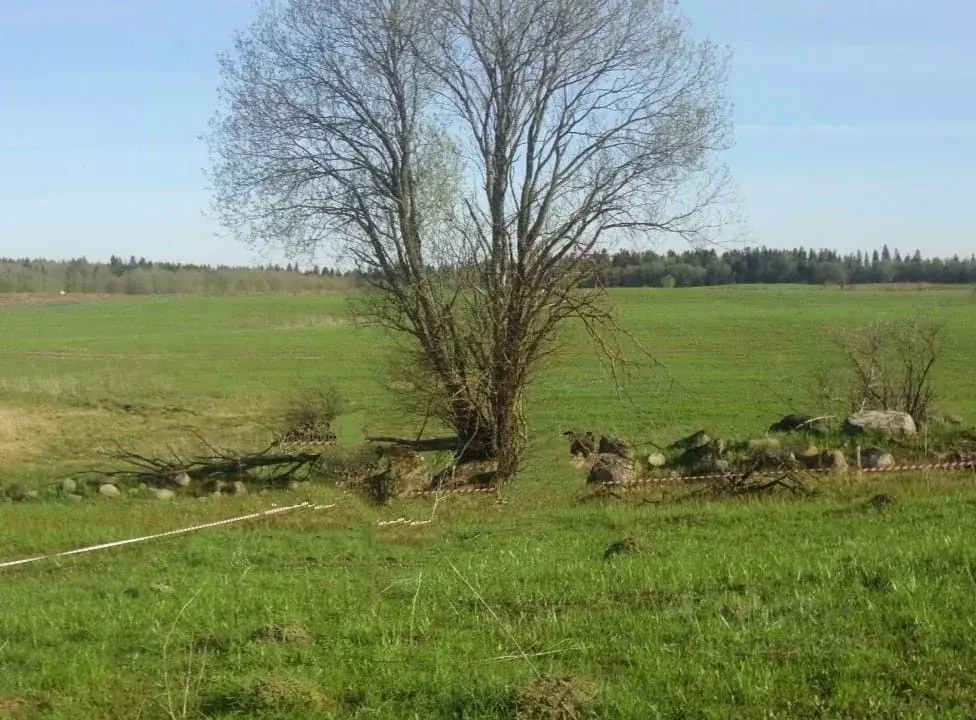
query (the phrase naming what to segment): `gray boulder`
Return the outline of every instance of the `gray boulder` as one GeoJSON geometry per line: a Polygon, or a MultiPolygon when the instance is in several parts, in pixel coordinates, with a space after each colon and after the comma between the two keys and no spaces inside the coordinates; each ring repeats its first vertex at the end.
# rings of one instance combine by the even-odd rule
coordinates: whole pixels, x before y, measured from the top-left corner
{"type": "Polygon", "coordinates": [[[716,438],[703,445],[686,450],[676,462],[691,474],[707,474],[725,472],[729,469],[729,463],[722,457],[726,449],[724,439],[716,438]]]}
{"type": "Polygon", "coordinates": [[[912,416],[907,413],[896,411],[873,410],[856,414],[847,418],[844,423],[844,433],[850,435],[857,435],[873,431],[880,432],[890,436],[898,435],[903,436],[914,436],[917,432],[917,428],[912,416]]]}
{"type": "Polygon", "coordinates": [[[878,448],[866,448],[861,451],[860,457],[861,467],[867,469],[881,469],[891,467],[895,465],[895,459],[890,453],[878,448]]]}
{"type": "Polygon", "coordinates": [[[173,477],[173,482],[176,486],[183,487],[187,487],[191,485],[192,481],[191,477],[185,472],[180,472],[173,477]]]}
{"type": "Polygon", "coordinates": [[[667,459],[665,455],[659,452],[652,452],[644,457],[644,463],[651,468],[657,468],[664,467],[667,463],[667,459]]]}
{"type": "Polygon", "coordinates": [[[780,450],[781,446],[780,442],[777,438],[761,437],[756,437],[748,440],[746,444],[747,449],[751,452],[761,452],[772,453],[780,450]]]}
{"type": "Polygon", "coordinates": [[[601,454],[596,456],[587,478],[587,484],[625,484],[631,481],[633,473],[633,468],[631,462],[615,454],[601,454]]]}
{"type": "Polygon", "coordinates": [[[708,445],[712,442],[712,438],[704,430],[700,430],[692,434],[673,443],[668,449],[675,450],[682,450],[686,451],[704,447],[708,445]]]}
{"type": "Polygon", "coordinates": [[[4,493],[9,500],[16,502],[22,502],[37,499],[38,493],[21,483],[14,483],[6,487],[4,493]]]}
{"type": "Polygon", "coordinates": [[[99,486],[98,492],[103,496],[113,498],[121,497],[121,492],[118,487],[113,484],[106,483],[99,486]]]}
{"type": "Polygon", "coordinates": [[[622,439],[610,436],[601,436],[599,443],[598,454],[612,454],[629,460],[633,458],[633,451],[629,443],[622,439]]]}
{"type": "Polygon", "coordinates": [[[562,433],[570,439],[570,454],[574,457],[581,457],[586,458],[597,452],[597,440],[592,432],[579,430],[572,430],[562,433]]]}
{"type": "Polygon", "coordinates": [[[61,481],[60,485],[60,489],[63,494],[72,494],[76,493],[77,489],[77,484],[75,480],[71,478],[66,478],[61,481]]]}
{"type": "Polygon", "coordinates": [[[820,436],[824,436],[829,434],[829,429],[824,420],[815,418],[811,416],[799,414],[789,414],[769,427],[769,431],[774,432],[787,433],[800,432],[820,436]]]}
{"type": "Polygon", "coordinates": [[[845,473],[849,467],[845,456],[841,450],[829,450],[823,452],[820,457],[820,468],[837,473],[845,473]]]}

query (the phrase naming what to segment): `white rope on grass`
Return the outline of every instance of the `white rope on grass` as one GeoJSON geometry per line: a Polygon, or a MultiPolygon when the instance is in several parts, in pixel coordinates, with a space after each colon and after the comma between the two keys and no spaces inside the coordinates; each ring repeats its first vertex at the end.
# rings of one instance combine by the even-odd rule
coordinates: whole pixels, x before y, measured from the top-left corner
{"type": "Polygon", "coordinates": [[[149,535],[110,542],[97,545],[17,560],[0,563],[0,569],[23,565],[50,559],[86,553],[168,537],[181,535],[200,530],[268,517],[300,509],[321,510],[332,508],[336,505],[313,505],[307,501],[299,504],[277,508],[275,507],[264,511],[175,530],[149,535]]]}

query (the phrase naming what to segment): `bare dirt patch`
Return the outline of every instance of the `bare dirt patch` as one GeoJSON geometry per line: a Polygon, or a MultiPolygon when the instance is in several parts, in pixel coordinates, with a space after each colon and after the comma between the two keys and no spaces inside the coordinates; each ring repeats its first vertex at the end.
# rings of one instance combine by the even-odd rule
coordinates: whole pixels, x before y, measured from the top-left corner
{"type": "Polygon", "coordinates": [[[110,300],[128,296],[105,293],[83,293],[62,295],[55,293],[0,293],[0,306],[8,306],[25,305],[30,306],[60,304],[75,304],[110,300]]]}

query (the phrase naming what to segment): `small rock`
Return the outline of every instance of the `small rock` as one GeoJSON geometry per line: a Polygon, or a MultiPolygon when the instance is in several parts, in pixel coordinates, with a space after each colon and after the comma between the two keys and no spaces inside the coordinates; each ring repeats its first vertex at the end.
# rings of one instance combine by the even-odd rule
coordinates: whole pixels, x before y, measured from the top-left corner
{"type": "Polygon", "coordinates": [[[569,430],[562,434],[570,439],[570,454],[574,457],[581,457],[585,458],[596,453],[597,449],[597,440],[592,432],[579,430],[569,430]]]}
{"type": "Polygon", "coordinates": [[[791,452],[798,458],[807,458],[814,457],[820,454],[819,448],[816,445],[811,444],[807,445],[801,445],[791,448],[791,452]]]}
{"type": "Polygon", "coordinates": [[[121,490],[113,484],[108,483],[100,485],[98,493],[106,497],[117,498],[121,496],[121,490]]]}
{"type": "Polygon", "coordinates": [[[152,490],[152,494],[155,499],[162,500],[171,500],[175,498],[176,494],[173,490],[169,489],[161,488],[156,488],[152,490]]]}
{"type": "Polygon", "coordinates": [[[730,464],[722,458],[726,448],[724,440],[717,438],[704,445],[691,448],[683,453],[677,461],[678,464],[685,468],[687,472],[697,475],[726,472],[730,464]]]}
{"type": "Polygon", "coordinates": [[[667,459],[664,454],[657,452],[651,452],[644,458],[644,462],[648,467],[655,468],[664,467],[667,463],[667,459]]]}
{"type": "Polygon", "coordinates": [[[304,629],[291,623],[282,625],[263,626],[255,629],[251,635],[251,642],[306,645],[315,643],[314,637],[304,629]]]}
{"type": "Polygon", "coordinates": [[[75,480],[71,478],[66,478],[61,481],[60,485],[60,489],[63,494],[72,494],[76,492],[77,488],[77,484],[75,480]]]}
{"type": "Polygon", "coordinates": [[[774,452],[780,449],[781,445],[779,441],[775,438],[763,437],[749,439],[747,445],[748,449],[753,452],[774,452]]]}
{"type": "Polygon", "coordinates": [[[886,493],[882,493],[874,496],[868,501],[867,505],[875,510],[882,511],[896,503],[895,499],[890,495],[886,493]]]}
{"type": "MultiPolygon", "coordinates": [[[[5,492],[6,497],[15,502],[23,502],[32,499],[31,494],[32,493],[31,489],[21,483],[14,483],[6,487],[5,492]]],[[[34,496],[36,498],[36,492],[34,496]]]]}
{"type": "Polygon", "coordinates": [[[159,594],[169,594],[173,592],[173,590],[170,586],[160,583],[154,583],[150,585],[151,590],[159,594]]]}
{"type": "Polygon", "coordinates": [[[691,450],[703,447],[709,445],[712,441],[711,437],[703,430],[701,430],[677,441],[668,447],[669,449],[676,450],[691,450]]]}
{"type": "Polygon", "coordinates": [[[71,502],[80,502],[83,500],[83,496],[76,494],[64,494],[64,499],[71,502]]]}
{"type": "MultiPolygon", "coordinates": [[[[384,450],[384,455],[387,461],[386,474],[391,492],[395,496],[426,489],[430,482],[430,471],[424,455],[417,452],[395,447],[389,447],[384,450]]],[[[301,486],[296,480],[289,483],[289,490],[296,491],[301,490],[301,486]]]]}
{"type": "Polygon", "coordinates": [[[631,480],[632,472],[632,466],[629,461],[614,454],[597,455],[587,477],[587,484],[625,484],[631,480]]]}
{"type": "Polygon", "coordinates": [[[782,419],[770,426],[769,431],[786,433],[799,432],[808,433],[812,435],[823,436],[829,434],[829,429],[824,420],[801,414],[790,414],[783,417],[782,419]]]}
{"type": "Polygon", "coordinates": [[[861,467],[867,469],[880,469],[895,466],[895,461],[892,455],[881,449],[875,448],[866,448],[861,451],[861,467]]]}
{"type": "Polygon", "coordinates": [[[598,454],[604,454],[615,455],[629,460],[633,458],[633,451],[629,443],[622,439],[610,436],[601,436],[599,443],[598,454]]]}
{"type": "Polygon", "coordinates": [[[838,473],[843,473],[847,471],[848,465],[846,458],[841,450],[829,450],[823,452],[820,457],[820,464],[821,468],[838,473]]]}
{"type": "Polygon", "coordinates": [[[647,547],[647,542],[641,537],[631,536],[615,542],[608,546],[604,553],[604,558],[609,559],[620,555],[640,553],[645,551],[647,547]]]}
{"type": "Polygon", "coordinates": [[[875,410],[856,414],[846,418],[844,425],[844,432],[848,435],[858,435],[870,431],[876,431],[891,435],[915,436],[917,432],[917,428],[913,418],[907,413],[896,411],[879,411],[875,410]]]}
{"type": "Polygon", "coordinates": [[[792,456],[804,467],[809,469],[818,467],[821,462],[821,455],[820,450],[816,445],[797,446],[791,449],[792,456]]]}
{"type": "Polygon", "coordinates": [[[180,487],[187,487],[192,484],[192,479],[186,472],[182,472],[175,475],[173,479],[174,484],[180,487]]]}
{"type": "Polygon", "coordinates": [[[236,496],[240,496],[247,495],[248,492],[246,484],[242,481],[238,480],[233,483],[231,487],[231,493],[236,496]]]}
{"type": "Polygon", "coordinates": [[[712,461],[710,472],[719,473],[724,473],[728,472],[730,468],[730,463],[726,460],[721,458],[717,458],[712,461]]]}

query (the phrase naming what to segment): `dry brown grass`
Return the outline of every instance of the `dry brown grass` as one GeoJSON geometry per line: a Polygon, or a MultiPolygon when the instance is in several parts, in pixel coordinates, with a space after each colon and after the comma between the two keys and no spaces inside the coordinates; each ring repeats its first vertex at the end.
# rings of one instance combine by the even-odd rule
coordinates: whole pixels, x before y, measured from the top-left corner
{"type": "Polygon", "coordinates": [[[19,720],[22,718],[32,717],[32,705],[26,698],[14,696],[8,697],[0,697],[0,720],[19,720]]]}
{"type": "Polygon", "coordinates": [[[38,409],[0,406],[0,466],[11,466],[31,461],[41,455],[45,447],[58,432],[57,420],[38,409]]]}
{"type": "Polygon", "coordinates": [[[215,407],[203,417],[198,413],[174,412],[152,406],[138,407],[129,412],[110,404],[93,404],[75,407],[41,403],[36,405],[0,404],[0,466],[9,467],[32,465],[47,461],[56,464],[96,465],[104,453],[117,450],[117,443],[151,454],[168,453],[173,449],[189,453],[204,447],[193,431],[206,426],[206,440],[220,446],[245,448],[269,443],[270,431],[262,422],[260,408],[247,413],[227,407],[215,407]]]}
{"type": "Polygon", "coordinates": [[[590,682],[577,678],[544,678],[522,686],[518,689],[516,701],[516,720],[578,720],[586,716],[587,706],[596,696],[596,687],[590,682]]]}
{"type": "Polygon", "coordinates": [[[76,304],[84,302],[91,302],[111,300],[130,296],[102,293],[80,293],[61,295],[57,293],[0,293],[0,306],[25,305],[29,306],[59,304],[76,304]]]}

